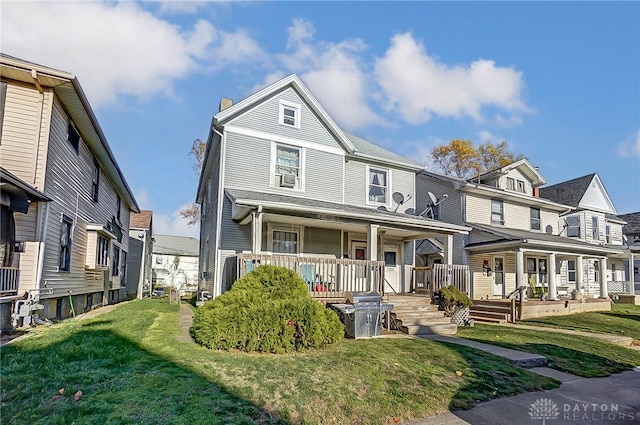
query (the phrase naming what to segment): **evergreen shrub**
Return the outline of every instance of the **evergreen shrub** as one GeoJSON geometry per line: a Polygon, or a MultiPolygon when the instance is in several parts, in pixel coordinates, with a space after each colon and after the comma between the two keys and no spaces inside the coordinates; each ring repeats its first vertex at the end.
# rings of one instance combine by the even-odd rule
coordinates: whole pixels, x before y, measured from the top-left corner
{"type": "Polygon", "coordinates": [[[447,287],[444,287],[434,293],[433,297],[434,301],[439,307],[439,309],[444,311],[446,316],[450,317],[458,311],[464,308],[470,307],[474,304],[467,295],[452,285],[447,287]]]}
{"type": "Polygon", "coordinates": [[[248,352],[283,353],[312,348],[317,348],[338,342],[344,335],[344,328],[336,313],[313,299],[310,295],[306,284],[296,273],[283,267],[262,265],[235,282],[230,290],[196,309],[192,330],[192,334],[197,342],[211,349],[228,350],[237,349],[248,352]]]}

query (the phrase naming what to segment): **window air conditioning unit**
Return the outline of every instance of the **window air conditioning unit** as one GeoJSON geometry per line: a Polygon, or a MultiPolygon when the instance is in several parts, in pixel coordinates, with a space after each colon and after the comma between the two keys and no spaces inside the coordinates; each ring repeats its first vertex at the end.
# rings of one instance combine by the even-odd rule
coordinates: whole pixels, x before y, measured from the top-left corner
{"type": "Polygon", "coordinates": [[[295,187],[296,181],[296,176],[292,174],[285,173],[280,176],[280,187],[286,187],[291,188],[295,187]]]}

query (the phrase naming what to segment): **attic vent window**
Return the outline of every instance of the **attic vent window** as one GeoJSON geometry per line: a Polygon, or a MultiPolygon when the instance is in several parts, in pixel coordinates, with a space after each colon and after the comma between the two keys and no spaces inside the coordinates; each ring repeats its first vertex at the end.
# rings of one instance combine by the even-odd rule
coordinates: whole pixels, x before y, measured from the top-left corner
{"type": "Polygon", "coordinates": [[[295,103],[290,102],[281,100],[279,107],[279,123],[283,125],[293,127],[299,129],[300,127],[300,105],[295,103]]]}

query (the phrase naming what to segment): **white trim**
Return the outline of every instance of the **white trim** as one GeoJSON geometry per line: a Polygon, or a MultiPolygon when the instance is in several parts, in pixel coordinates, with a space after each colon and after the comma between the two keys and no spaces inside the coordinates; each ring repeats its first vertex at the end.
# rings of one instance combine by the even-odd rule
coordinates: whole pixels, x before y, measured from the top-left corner
{"type": "Polygon", "coordinates": [[[378,167],[367,164],[366,166],[365,187],[365,197],[367,205],[382,206],[391,207],[391,176],[391,169],[383,167],[378,167]],[[386,189],[385,202],[383,203],[369,200],[370,181],[369,183],[371,169],[386,172],[386,189]]]}
{"type": "Polygon", "coordinates": [[[285,127],[289,127],[299,129],[301,128],[301,106],[300,104],[282,99],[279,99],[279,103],[278,124],[285,127]],[[293,115],[294,125],[284,123],[285,116],[284,111],[285,109],[290,109],[294,111],[294,117],[293,115]]]}
{"type": "Polygon", "coordinates": [[[306,148],[272,141],[271,143],[270,162],[270,178],[269,183],[271,187],[286,190],[286,191],[305,192],[305,180],[306,158],[306,148]],[[297,149],[299,153],[299,174],[296,179],[296,185],[292,188],[284,187],[280,186],[280,174],[275,173],[277,153],[277,146],[282,146],[290,148],[297,149]]]}
{"type": "Polygon", "coordinates": [[[278,143],[286,144],[303,148],[307,148],[323,152],[342,156],[346,156],[346,152],[342,148],[329,146],[302,140],[251,129],[229,125],[224,126],[225,134],[231,133],[253,137],[277,142],[278,143]]]}
{"type": "Polygon", "coordinates": [[[301,225],[288,224],[282,223],[275,223],[267,222],[267,248],[266,253],[270,254],[287,255],[302,256],[304,249],[304,233],[305,227],[301,225]],[[295,254],[281,253],[277,253],[273,252],[273,232],[275,231],[288,232],[297,234],[297,251],[295,254]]]}

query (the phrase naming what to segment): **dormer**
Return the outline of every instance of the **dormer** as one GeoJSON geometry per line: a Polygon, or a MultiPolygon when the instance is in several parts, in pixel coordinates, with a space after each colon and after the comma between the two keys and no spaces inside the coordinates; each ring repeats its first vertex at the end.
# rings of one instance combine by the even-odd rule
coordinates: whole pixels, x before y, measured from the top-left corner
{"type": "Polygon", "coordinates": [[[498,188],[507,191],[519,193],[531,196],[537,196],[537,188],[546,183],[546,179],[539,173],[538,169],[534,166],[526,159],[522,159],[505,166],[480,175],[479,178],[470,179],[473,181],[477,181],[482,184],[498,188]]]}

